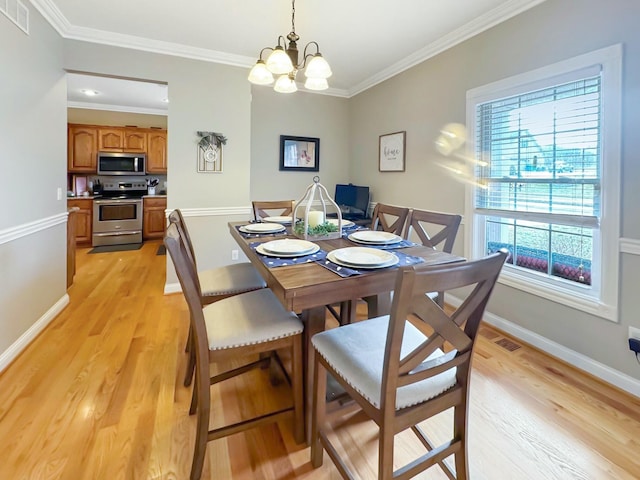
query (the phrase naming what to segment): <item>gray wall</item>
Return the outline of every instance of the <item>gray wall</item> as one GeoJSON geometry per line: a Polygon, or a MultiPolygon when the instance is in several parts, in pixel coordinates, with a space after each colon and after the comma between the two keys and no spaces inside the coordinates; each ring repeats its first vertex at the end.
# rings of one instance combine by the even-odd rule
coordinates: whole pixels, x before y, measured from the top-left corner
{"type": "Polygon", "coordinates": [[[335,183],[343,183],[349,180],[349,144],[348,99],[300,92],[288,95],[276,93],[271,87],[253,86],[252,91],[251,128],[251,198],[262,200],[300,199],[316,174],[320,177],[320,181],[327,189],[330,195],[334,194],[335,183]],[[320,172],[279,171],[279,155],[280,135],[315,137],[320,139],[320,172]]]}
{"type": "Polygon", "coordinates": [[[0,176],[2,183],[0,190],[0,204],[3,208],[0,220],[0,355],[52,308],[57,303],[66,297],[66,198],[64,194],[66,190],[66,85],[62,68],[63,41],[35,10],[30,8],[30,35],[26,35],[4,16],[0,14],[0,64],[2,68],[0,96],[0,176]],[[57,201],[57,188],[62,188],[63,198],[57,201]]]}
{"type": "MultiPolygon", "coordinates": [[[[640,146],[640,114],[636,106],[640,104],[640,36],[636,25],[640,14],[640,3],[632,0],[580,0],[550,0],[461,44],[351,99],[350,107],[351,149],[351,171],[354,181],[371,186],[375,201],[464,213],[464,185],[449,178],[438,165],[440,158],[432,145],[440,129],[447,122],[465,122],[465,91],[491,82],[617,43],[624,43],[623,85],[623,133],[622,236],[638,240],[640,236],[640,221],[635,207],[640,204],[640,165],[636,159],[640,146]],[[400,130],[407,130],[407,170],[403,173],[378,173],[377,168],[378,135],[400,130]]],[[[640,379],[640,370],[634,357],[627,349],[628,325],[639,325],[640,300],[635,290],[640,283],[637,255],[621,254],[620,323],[612,323],[502,285],[497,287],[489,308],[495,314],[630,376],[640,379]]],[[[461,252],[462,243],[459,239],[456,249],[461,252]]]]}

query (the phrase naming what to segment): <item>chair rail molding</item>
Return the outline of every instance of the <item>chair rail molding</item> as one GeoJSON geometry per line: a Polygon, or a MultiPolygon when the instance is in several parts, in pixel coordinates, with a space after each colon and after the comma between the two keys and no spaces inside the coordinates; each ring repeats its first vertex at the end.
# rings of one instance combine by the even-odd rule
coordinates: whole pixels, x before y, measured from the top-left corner
{"type": "Polygon", "coordinates": [[[630,254],[636,255],[640,255],[640,240],[629,238],[623,238],[625,237],[619,239],[620,252],[630,254]]]}
{"type": "Polygon", "coordinates": [[[65,212],[34,221],[6,229],[0,231],[0,245],[7,243],[52,227],[67,222],[68,213],[66,212],[65,212]]]}

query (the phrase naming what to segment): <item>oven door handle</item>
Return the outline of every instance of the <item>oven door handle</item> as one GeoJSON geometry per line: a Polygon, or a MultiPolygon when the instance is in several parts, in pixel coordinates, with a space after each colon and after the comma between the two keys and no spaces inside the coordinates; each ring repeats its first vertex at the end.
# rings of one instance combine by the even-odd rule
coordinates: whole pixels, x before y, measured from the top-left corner
{"type": "Polygon", "coordinates": [[[133,231],[117,231],[101,233],[94,233],[93,235],[97,237],[121,236],[128,235],[136,235],[141,233],[141,230],[135,230],[133,231]]]}
{"type": "Polygon", "coordinates": [[[141,204],[143,200],[139,199],[99,199],[101,200],[96,199],[95,198],[94,203],[99,205],[106,204],[132,203],[141,204]]]}

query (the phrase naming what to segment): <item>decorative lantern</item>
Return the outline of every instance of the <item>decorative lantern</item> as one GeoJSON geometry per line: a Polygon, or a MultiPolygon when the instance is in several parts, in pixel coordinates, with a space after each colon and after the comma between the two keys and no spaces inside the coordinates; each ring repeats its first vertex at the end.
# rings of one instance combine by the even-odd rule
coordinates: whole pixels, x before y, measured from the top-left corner
{"type": "Polygon", "coordinates": [[[319,183],[319,176],[313,176],[313,183],[307,189],[304,196],[295,205],[293,213],[293,234],[299,238],[307,240],[324,240],[337,238],[341,238],[342,226],[342,216],[339,207],[329,195],[325,187],[319,183]],[[337,224],[327,221],[327,211],[337,214],[337,224]]]}

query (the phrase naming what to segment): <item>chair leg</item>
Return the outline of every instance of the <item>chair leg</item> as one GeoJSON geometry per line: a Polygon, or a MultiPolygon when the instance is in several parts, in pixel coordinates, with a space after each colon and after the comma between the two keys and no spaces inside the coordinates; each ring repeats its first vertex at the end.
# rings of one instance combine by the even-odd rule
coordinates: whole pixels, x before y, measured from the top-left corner
{"type": "MultiPolygon", "coordinates": [[[[191,385],[194,374],[196,358],[195,357],[195,346],[192,344],[189,348],[188,354],[187,365],[183,384],[186,388],[191,385]]],[[[191,337],[191,343],[193,343],[193,337],[191,337]]]]}
{"type": "Polygon", "coordinates": [[[394,433],[392,428],[386,428],[383,424],[380,428],[379,437],[379,467],[378,476],[379,480],[393,480],[393,465],[394,443],[394,433]]]}
{"type": "Polygon", "coordinates": [[[190,480],[200,480],[202,473],[208,439],[209,420],[210,412],[210,401],[209,382],[202,382],[196,377],[194,390],[198,389],[198,396],[202,401],[198,409],[197,426],[194,453],[190,477],[190,480]]]}
{"type": "Polygon", "coordinates": [[[192,327],[191,325],[189,326],[188,337],[185,346],[185,352],[190,352],[191,348],[192,339],[193,335],[192,327]]]}
{"type": "Polygon", "coordinates": [[[317,358],[318,356],[317,352],[314,352],[314,368],[313,391],[312,417],[311,434],[311,462],[313,467],[317,468],[321,466],[323,462],[323,448],[320,439],[320,429],[324,426],[326,411],[326,389],[327,373],[324,367],[320,363],[317,358]]]}
{"type": "Polygon", "coordinates": [[[302,334],[293,338],[292,351],[292,388],[294,407],[294,437],[297,443],[299,444],[305,441],[305,428],[304,405],[303,384],[304,380],[303,373],[302,338],[302,334]]]}
{"type": "Polygon", "coordinates": [[[198,403],[198,390],[197,385],[194,385],[192,392],[191,405],[190,403],[189,415],[191,415],[195,414],[197,409],[198,403]]]}
{"type": "Polygon", "coordinates": [[[454,437],[460,440],[460,450],[455,454],[456,478],[458,480],[467,480],[468,476],[468,461],[466,439],[466,427],[467,417],[466,413],[467,408],[465,403],[454,407],[454,437]]]}

